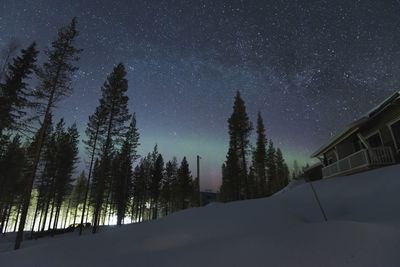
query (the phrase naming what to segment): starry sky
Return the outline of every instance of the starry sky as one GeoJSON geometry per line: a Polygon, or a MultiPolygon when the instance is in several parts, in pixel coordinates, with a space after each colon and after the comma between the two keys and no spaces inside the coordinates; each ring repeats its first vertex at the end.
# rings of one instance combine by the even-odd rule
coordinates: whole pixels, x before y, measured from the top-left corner
{"type": "MultiPolygon", "coordinates": [[[[221,182],[221,165],[225,159],[228,143],[227,120],[231,113],[235,92],[239,89],[246,103],[249,116],[255,126],[257,111],[263,115],[267,136],[282,149],[289,166],[295,158],[301,163],[310,161],[309,155],[345,125],[361,116],[400,87],[400,1],[383,1],[369,0],[361,1],[337,0],[321,1],[306,0],[235,1],[213,0],[127,1],[17,0],[1,0],[0,5],[0,49],[15,37],[23,47],[36,40],[41,51],[50,45],[60,27],[69,23],[75,15],[78,19],[79,36],[76,45],[84,49],[79,64],[80,69],[73,78],[74,94],[59,103],[54,116],[63,117],[70,123],[76,122],[83,137],[88,117],[98,104],[101,84],[119,61],[125,63],[129,85],[129,110],[137,114],[137,124],[141,135],[139,153],[144,156],[157,144],[165,159],[187,156],[194,175],[196,154],[201,156],[201,188],[216,190],[221,182]]],[[[88,160],[81,143],[81,166],[85,166],[88,160]]],[[[39,61],[46,59],[42,52],[39,61]]]]}

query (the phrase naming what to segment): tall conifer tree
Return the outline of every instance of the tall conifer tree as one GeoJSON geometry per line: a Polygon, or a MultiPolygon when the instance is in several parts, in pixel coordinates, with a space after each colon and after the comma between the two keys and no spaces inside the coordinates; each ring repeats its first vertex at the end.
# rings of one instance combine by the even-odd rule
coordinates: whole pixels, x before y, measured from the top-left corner
{"type": "Polygon", "coordinates": [[[184,209],[188,207],[188,201],[190,197],[191,193],[191,183],[192,179],[190,170],[189,169],[189,165],[186,159],[186,157],[184,157],[178,170],[177,176],[178,188],[178,192],[180,209],[184,209]]]}
{"type": "Polygon", "coordinates": [[[94,218],[93,233],[96,233],[98,226],[100,217],[100,213],[103,202],[103,196],[105,188],[106,177],[110,163],[113,144],[115,138],[121,137],[121,134],[125,128],[124,123],[129,120],[131,116],[129,115],[127,106],[128,102],[128,97],[126,93],[128,89],[128,82],[126,78],[126,72],[123,64],[119,63],[108,77],[102,88],[102,97],[100,100],[100,105],[104,108],[106,116],[105,129],[105,137],[101,152],[101,157],[99,179],[96,188],[96,199],[94,209],[94,218]]]}
{"type": "Polygon", "coordinates": [[[18,119],[25,114],[24,110],[29,104],[28,98],[27,85],[24,81],[34,71],[36,59],[38,52],[36,49],[36,44],[32,43],[27,49],[21,49],[21,56],[16,57],[13,61],[13,64],[10,64],[8,68],[8,73],[5,78],[5,82],[0,84],[0,134],[2,134],[4,129],[10,128],[11,129],[18,129],[17,122],[18,119]]]}
{"type": "Polygon", "coordinates": [[[267,196],[267,185],[266,164],[267,154],[266,149],[266,145],[267,141],[265,133],[265,129],[263,121],[259,111],[257,119],[257,133],[256,150],[254,151],[253,158],[254,156],[253,165],[255,178],[255,182],[257,186],[257,197],[267,196]]]}
{"type": "Polygon", "coordinates": [[[87,203],[91,179],[92,175],[93,165],[96,153],[97,153],[101,137],[104,133],[104,124],[106,120],[106,111],[102,105],[99,105],[96,109],[95,113],[89,117],[89,119],[85,133],[88,138],[89,139],[84,141],[86,148],[90,155],[90,162],[86,187],[82,211],[80,228],[79,231],[79,235],[83,234],[82,233],[84,220],[87,203]]]}
{"type": "Polygon", "coordinates": [[[250,147],[249,138],[252,128],[252,127],[247,114],[245,104],[238,90],[237,92],[234,103],[232,116],[228,120],[229,132],[230,138],[229,149],[226,163],[224,169],[225,176],[223,178],[223,184],[225,180],[232,185],[226,185],[224,192],[229,192],[227,195],[234,196],[232,200],[243,199],[248,198],[250,194],[249,189],[248,178],[247,155],[250,147]]]}
{"type": "Polygon", "coordinates": [[[50,115],[51,110],[55,103],[72,90],[70,83],[72,75],[78,68],[71,64],[79,59],[77,55],[81,50],[74,48],[74,41],[78,34],[76,27],[76,19],[75,17],[69,25],[59,30],[57,39],[53,42],[51,48],[45,52],[48,57],[48,61],[43,64],[43,68],[38,73],[40,84],[36,91],[36,98],[43,101],[45,108],[43,121],[41,124],[40,132],[35,153],[32,169],[26,186],[24,202],[22,207],[21,216],[18,232],[15,243],[15,249],[19,249],[21,243],[30,201],[32,188],[38,165],[43,141],[50,115]]]}

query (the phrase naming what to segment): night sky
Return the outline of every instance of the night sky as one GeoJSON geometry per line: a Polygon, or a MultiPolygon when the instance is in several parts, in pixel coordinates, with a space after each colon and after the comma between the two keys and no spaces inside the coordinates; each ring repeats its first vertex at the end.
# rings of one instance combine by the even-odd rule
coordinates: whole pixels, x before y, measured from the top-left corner
{"type": "MultiPolygon", "coordinates": [[[[69,123],[76,122],[83,137],[88,117],[98,104],[101,86],[116,63],[123,62],[128,70],[130,110],[137,114],[137,124],[141,135],[139,153],[144,155],[151,150],[156,142],[166,161],[174,155],[180,160],[185,154],[195,175],[195,157],[198,153],[202,158],[201,189],[216,189],[220,183],[221,165],[225,159],[229,140],[226,122],[231,113],[235,91],[239,89],[246,103],[249,116],[255,125],[257,112],[261,110],[268,135],[282,150],[290,166],[295,158],[302,162],[309,161],[309,155],[330,137],[350,122],[358,118],[400,87],[400,1],[362,1],[224,1],[220,0],[196,1],[135,1],[1,0],[0,5],[0,49],[11,39],[16,37],[24,48],[34,40],[42,52],[55,39],[58,28],[69,23],[75,15],[78,19],[79,36],[76,45],[84,49],[79,64],[80,68],[73,80],[74,94],[60,103],[55,113],[56,117],[64,116],[69,123]]],[[[81,168],[88,162],[87,157],[81,144],[81,168]]],[[[46,59],[41,52],[40,61],[46,59]]]]}

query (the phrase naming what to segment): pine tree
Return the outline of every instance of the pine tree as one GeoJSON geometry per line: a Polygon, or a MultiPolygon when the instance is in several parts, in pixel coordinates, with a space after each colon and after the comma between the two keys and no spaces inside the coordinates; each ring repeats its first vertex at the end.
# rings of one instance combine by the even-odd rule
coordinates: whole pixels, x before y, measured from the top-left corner
{"type": "Polygon", "coordinates": [[[157,219],[158,215],[158,207],[160,195],[161,187],[161,182],[163,178],[164,167],[164,163],[163,158],[161,154],[158,154],[153,164],[151,179],[150,186],[150,192],[152,207],[152,220],[157,219]]]}
{"type": "Polygon", "coordinates": [[[27,84],[23,81],[34,71],[36,59],[38,52],[36,49],[36,44],[32,43],[26,50],[24,49],[21,50],[21,56],[16,57],[13,61],[13,64],[8,66],[8,73],[5,77],[5,82],[0,84],[0,135],[2,134],[4,129],[18,129],[17,120],[25,114],[24,109],[25,107],[29,106],[29,102],[27,98],[28,93],[27,90],[27,84]]]}
{"type": "Polygon", "coordinates": [[[91,177],[92,175],[92,171],[94,160],[95,155],[98,150],[99,143],[101,138],[104,133],[104,124],[106,120],[106,110],[102,107],[105,107],[101,105],[96,108],[95,113],[89,117],[89,119],[85,133],[88,138],[89,139],[84,141],[87,150],[90,154],[90,162],[87,183],[85,192],[80,225],[79,234],[80,236],[82,233],[84,220],[86,208],[86,204],[88,197],[91,177]]]}
{"type": "Polygon", "coordinates": [[[237,199],[245,199],[249,197],[248,175],[247,162],[247,156],[249,148],[249,138],[252,128],[252,126],[247,115],[246,110],[245,104],[238,91],[236,95],[233,108],[233,112],[231,116],[228,121],[229,129],[230,141],[226,167],[227,169],[231,168],[236,168],[237,164],[239,167],[239,171],[237,176],[233,174],[232,170],[227,170],[227,173],[231,173],[234,176],[227,178],[228,180],[232,180],[237,188],[235,188],[235,191],[239,190],[240,191],[235,193],[238,194],[237,199]],[[228,156],[231,160],[237,157],[237,163],[228,164],[228,156]],[[240,180],[238,181],[233,181],[234,178],[240,180]],[[236,153],[236,156],[232,155],[236,153]]]}
{"type": "Polygon", "coordinates": [[[267,178],[266,171],[266,161],[267,155],[266,148],[267,138],[266,140],[265,130],[262,118],[259,111],[257,121],[257,138],[256,149],[253,155],[253,164],[255,180],[255,185],[256,183],[258,189],[256,194],[259,198],[267,195],[267,186],[266,182],[267,178]]]}
{"type": "Polygon", "coordinates": [[[32,170],[26,186],[24,202],[21,213],[21,217],[18,232],[15,243],[15,249],[19,249],[21,243],[30,201],[32,188],[37,169],[43,142],[45,132],[47,127],[51,109],[55,103],[65,95],[71,91],[70,84],[71,76],[78,68],[74,66],[71,63],[79,59],[76,55],[81,51],[73,46],[74,41],[78,33],[76,30],[76,19],[74,18],[70,25],[59,30],[57,40],[52,43],[52,48],[47,51],[48,61],[44,63],[43,67],[38,73],[40,84],[36,91],[36,98],[45,101],[45,105],[44,118],[41,127],[35,154],[32,170]]]}
{"type": "Polygon", "coordinates": [[[104,109],[107,117],[104,130],[106,134],[101,153],[100,171],[96,195],[96,199],[94,213],[95,218],[93,228],[93,233],[96,233],[100,217],[100,213],[103,202],[103,196],[105,188],[105,181],[108,170],[107,166],[110,164],[110,155],[113,145],[113,139],[120,136],[124,128],[124,123],[130,119],[130,116],[127,109],[128,97],[125,95],[128,88],[128,82],[126,78],[126,72],[122,62],[115,67],[113,71],[108,77],[102,88],[102,97],[100,100],[100,104],[104,109]]]}

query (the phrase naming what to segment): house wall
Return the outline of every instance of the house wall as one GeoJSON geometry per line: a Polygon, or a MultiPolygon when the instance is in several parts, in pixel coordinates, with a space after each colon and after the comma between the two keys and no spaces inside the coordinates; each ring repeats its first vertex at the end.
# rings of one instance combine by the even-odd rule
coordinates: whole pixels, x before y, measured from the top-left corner
{"type": "Polygon", "coordinates": [[[358,137],[354,134],[348,138],[344,140],[336,146],[336,150],[338,154],[339,159],[342,159],[354,153],[360,149],[356,149],[356,145],[354,144],[358,141],[358,137]]]}
{"type": "Polygon", "coordinates": [[[378,130],[380,134],[382,140],[383,146],[391,147],[396,159],[396,161],[400,162],[400,155],[396,149],[390,128],[387,124],[400,117],[400,103],[397,102],[377,116],[371,120],[360,129],[360,133],[365,137],[377,131],[378,130]]]}

